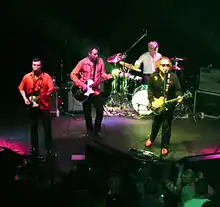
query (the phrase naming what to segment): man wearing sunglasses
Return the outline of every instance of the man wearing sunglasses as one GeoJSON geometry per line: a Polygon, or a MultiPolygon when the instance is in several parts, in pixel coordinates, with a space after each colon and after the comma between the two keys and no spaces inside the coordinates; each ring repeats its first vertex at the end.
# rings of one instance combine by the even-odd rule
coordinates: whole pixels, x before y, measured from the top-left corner
{"type": "Polygon", "coordinates": [[[143,64],[143,84],[146,85],[148,84],[149,77],[154,71],[155,73],[155,62],[161,58],[163,56],[159,53],[158,52],[158,43],[156,41],[152,41],[148,43],[148,52],[145,53],[141,55],[137,61],[135,63],[135,67],[140,68],[141,64],[143,64]]]}
{"type": "MultiPolygon", "coordinates": [[[[166,100],[170,100],[174,98],[178,97],[178,102],[182,101],[180,84],[178,78],[175,73],[171,72],[172,64],[168,57],[163,57],[155,63],[155,67],[156,71],[150,75],[149,79],[148,90],[149,107],[153,110],[159,108],[155,100],[161,98],[162,101],[166,100]]],[[[162,123],[162,140],[161,155],[167,155],[169,151],[171,132],[171,123],[173,118],[174,104],[168,104],[163,112],[158,115],[155,115],[153,119],[151,135],[147,140],[145,144],[146,147],[150,147],[152,145],[156,138],[161,125],[162,123]]]]}

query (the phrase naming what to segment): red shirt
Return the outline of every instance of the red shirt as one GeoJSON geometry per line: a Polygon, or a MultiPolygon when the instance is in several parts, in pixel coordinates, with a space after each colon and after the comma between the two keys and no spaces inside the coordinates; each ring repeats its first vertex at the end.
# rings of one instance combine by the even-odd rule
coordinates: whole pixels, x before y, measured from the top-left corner
{"type": "MultiPolygon", "coordinates": [[[[101,77],[102,78],[105,80],[109,79],[110,78],[108,74],[106,74],[105,66],[103,60],[104,59],[98,58],[95,71],[94,80],[93,80],[94,68],[94,63],[87,57],[83,59],[82,59],[73,70],[70,75],[70,77],[73,81],[75,85],[81,88],[83,87],[83,85],[88,81],[86,80],[92,79],[94,82],[99,81],[101,77]]],[[[94,90],[94,95],[99,95],[100,93],[101,87],[100,89],[100,84],[92,90],[94,90]]]]}
{"type": "Polygon", "coordinates": [[[39,94],[37,95],[43,96],[38,100],[39,106],[39,108],[43,110],[50,110],[50,96],[49,96],[54,90],[54,86],[53,81],[50,75],[46,73],[41,73],[39,77],[34,76],[33,72],[30,72],[24,76],[18,88],[20,90],[24,90],[27,96],[29,96],[36,92],[39,94]]]}

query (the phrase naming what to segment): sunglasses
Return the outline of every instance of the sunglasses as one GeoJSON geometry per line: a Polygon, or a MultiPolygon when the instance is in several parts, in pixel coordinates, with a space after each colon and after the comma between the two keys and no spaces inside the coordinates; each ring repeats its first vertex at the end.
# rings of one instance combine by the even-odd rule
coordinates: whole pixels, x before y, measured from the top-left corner
{"type": "Polygon", "coordinates": [[[163,67],[166,67],[164,66],[169,67],[169,64],[159,64],[163,67]]]}

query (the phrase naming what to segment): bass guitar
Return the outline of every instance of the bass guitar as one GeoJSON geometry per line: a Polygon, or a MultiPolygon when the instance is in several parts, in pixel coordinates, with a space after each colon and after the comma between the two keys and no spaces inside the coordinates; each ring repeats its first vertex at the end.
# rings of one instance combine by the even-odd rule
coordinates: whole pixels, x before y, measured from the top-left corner
{"type": "MultiPolygon", "coordinates": [[[[156,104],[158,106],[157,108],[151,107],[149,108],[151,109],[153,114],[156,115],[160,115],[166,108],[166,106],[170,104],[178,101],[179,99],[180,98],[176,98],[169,100],[165,100],[164,97],[159,97],[161,98],[154,98],[154,102],[153,100],[152,105],[156,104]]],[[[192,98],[192,93],[190,92],[185,93],[182,97],[181,95],[181,98],[184,99],[192,98]]]]}
{"type": "MultiPolygon", "coordinates": [[[[35,93],[34,93],[28,97],[28,100],[31,102],[29,103],[31,104],[27,105],[27,109],[29,109],[39,107],[39,102],[38,104],[39,99],[40,99],[45,96],[47,96],[47,94],[48,92],[44,93],[43,93],[39,95],[38,95],[35,93]]],[[[55,87],[52,91],[51,93],[58,91],[60,89],[57,87],[55,87]]]]}
{"type": "MultiPolygon", "coordinates": [[[[89,79],[87,82],[87,90],[85,91],[82,89],[73,84],[71,88],[72,95],[75,100],[82,103],[86,101],[90,95],[94,93],[94,92],[93,88],[97,86],[101,83],[105,81],[104,79],[101,79],[96,82],[92,81],[94,80],[89,79]]],[[[110,77],[106,80],[112,79],[112,76],[108,76],[110,77]]]]}

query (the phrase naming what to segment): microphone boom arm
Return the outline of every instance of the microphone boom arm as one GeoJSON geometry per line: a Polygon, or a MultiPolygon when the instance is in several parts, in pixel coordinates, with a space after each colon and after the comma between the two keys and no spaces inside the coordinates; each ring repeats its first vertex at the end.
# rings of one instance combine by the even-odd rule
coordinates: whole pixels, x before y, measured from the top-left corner
{"type": "Polygon", "coordinates": [[[146,36],[147,36],[147,29],[145,32],[134,44],[123,53],[123,55],[124,53],[126,57],[127,55],[127,53],[135,46],[146,36]]]}

